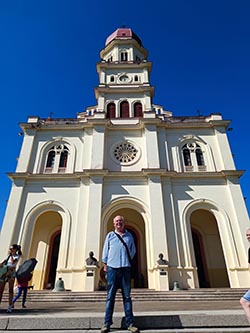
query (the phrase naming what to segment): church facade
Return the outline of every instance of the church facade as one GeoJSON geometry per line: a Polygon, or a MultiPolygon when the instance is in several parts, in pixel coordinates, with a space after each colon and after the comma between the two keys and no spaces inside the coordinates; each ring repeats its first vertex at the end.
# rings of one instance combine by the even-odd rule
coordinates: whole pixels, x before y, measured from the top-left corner
{"type": "Polygon", "coordinates": [[[100,62],[96,64],[100,82],[95,89],[96,105],[89,107],[74,118],[42,118],[38,116],[28,117],[27,122],[19,124],[24,134],[16,171],[8,174],[13,183],[1,232],[0,255],[4,259],[11,243],[21,244],[25,259],[35,257],[38,261],[33,276],[34,289],[52,288],[58,278],[62,278],[66,289],[74,291],[97,290],[104,281],[101,266],[87,267],[85,261],[91,250],[100,262],[105,235],[113,228],[113,219],[117,214],[125,216],[127,229],[134,235],[137,251],[133,269],[133,287],[161,290],[172,289],[176,281],[182,289],[192,288],[247,287],[249,283],[245,231],[249,224],[248,216],[239,181],[243,171],[236,170],[226,132],[229,122],[219,114],[211,114],[207,116],[174,116],[160,105],[153,104],[154,88],[150,82],[151,63],[140,38],[130,28],[120,28],[110,35],[100,53],[100,62]],[[164,262],[158,263],[160,253],[164,258],[164,262]]]}

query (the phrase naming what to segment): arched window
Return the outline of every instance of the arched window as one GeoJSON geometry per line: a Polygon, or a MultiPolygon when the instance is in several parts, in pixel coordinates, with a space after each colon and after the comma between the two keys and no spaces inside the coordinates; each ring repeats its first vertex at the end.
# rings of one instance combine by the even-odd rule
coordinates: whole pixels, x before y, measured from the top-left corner
{"type": "Polygon", "coordinates": [[[59,165],[59,170],[66,169],[68,156],[68,150],[66,146],[62,152],[61,151],[59,165]]]}
{"type": "Polygon", "coordinates": [[[201,147],[195,142],[191,142],[186,143],[182,148],[182,152],[185,170],[186,171],[206,171],[205,161],[201,147]]]}
{"type": "Polygon", "coordinates": [[[114,77],[113,74],[110,78],[110,82],[114,82],[114,77]]]}
{"type": "Polygon", "coordinates": [[[192,166],[191,158],[190,154],[190,150],[188,149],[187,144],[183,146],[182,150],[184,162],[185,167],[186,166],[192,166]]]}
{"type": "Polygon", "coordinates": [[[135,75],[134,80],[136,82],[140,81],[139,80],[138,75],[135,75]]]}
{"type": "MultiPolygon", "coordinates": [[[[50,168],[52,169],[54,165],[55,159],[55,152],[56,151],[53,150],[49,151],[46,164],[46,168],[50,168]]],[[[54,147],[51,148],[54,149],[54,147]]]]}
{"type": "Polygon", "coordinates": [[[127,101],[123,101],[120,105],[120,117],[123,118],[129,118],[129,103],[127,101]]]}
{"type": "Polygon", "coordinates": [[[138,102],[134,104],[134,117],[141,117],[143,116],[142,109],[142,104],[139,102],[138,102]]]}
{"type": "Polygon", "coordinates": [[[47,156],[45,169],[45,173],[55,173],[59,172],[60,173],[64,173],[66,170],[68,160],[69,150],[65,144],[56,144],[49,149],[47,156]]]}
{"type": "Polygon", "coordinates": [[[195,151],[197,163],[198,166],[202,166],[205,165],[204,160],[203,154],[201,149],[199,145],[198,144],[195,151]]]}
{"type": "Polygon", "coordinates": [[[114,103],[109,103],[107,106],[107,118],[115,118],[116,116],[116,108],[114,103]]]}

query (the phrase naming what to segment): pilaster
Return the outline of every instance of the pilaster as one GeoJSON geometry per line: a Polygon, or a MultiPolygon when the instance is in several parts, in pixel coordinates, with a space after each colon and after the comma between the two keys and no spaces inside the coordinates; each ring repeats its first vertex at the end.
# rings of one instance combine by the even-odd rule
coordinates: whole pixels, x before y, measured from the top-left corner
{"type": "Polygon", "coordinates": [[[159,159],[159,152],[158,145],[157,130],[156,125],[147,124],[146,126],[145,124],[145,144],[147,163],[147,168],[160,168],[159,159]]]}
{"type": "Polygon", "coordinates": [[[35,137],[36,130],[34,129],[27,129],[25,133],[24,131],[24,136],[22,145],[16,169],[16,172],[22,172],[31,171],[33,170],[29,170],[29,165],[30,159],[33,155],[32,153],[32,149],[35,137]]]}
{"type": "Polygon", "coordinates": [[[90,175],[89,192],[89,196],[87,212],[87,223],[85,239],[86,243],[85,248],[85,254],[89,253],[89,251],[93,251],[98,260],[100,260],[99,256],[101,255],[100,249],[100,245],[101,221],[102,195],[103,183],[103,175],[90,175]]]}
{"type": "Polygon", "coordinates": [[[91,169],[103,169],[104,157],[104,148],[105,130],[105,126],[103,125],[94,125],[93,132],[92,148],[91,161],[91,169]]]}
{"type": "Polygon", "coordinates": [[[19,209],[22,202],[22,199],[25,181],[20,179],[13,182],[10,194],[2,227],[0,235],[0,258],[5,258],[8,252],[8,248],[11,243],[18,243],[21,235],[22,229],[21,227],[24,222],[19,220],[19,209]]]}
{"type": "Polygon", "coordinates": [[[215,130],[218,146],[218,150],[219,152],[223,152],[223,154],[219,154],[220,157],[221,155],[222,163],[221,169],[224,170],[235,170],[235,166],[233,158],[229,144],[227,136],[225,132],[225,128],[223,127],[216,127],[215,130]]]}

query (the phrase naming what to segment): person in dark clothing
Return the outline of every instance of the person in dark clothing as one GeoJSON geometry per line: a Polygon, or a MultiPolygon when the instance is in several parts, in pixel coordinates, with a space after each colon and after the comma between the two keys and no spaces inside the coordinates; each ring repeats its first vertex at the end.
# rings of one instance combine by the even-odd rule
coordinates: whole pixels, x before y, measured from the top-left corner
{"type": "Polygon", "coordinates": [[[31,279],[32,279],[32,275],[31,273],[25,277],[21,279],[17,279],[18,287],[18,291],[15,297],[13,298],[12,303],[12,308],[14,308],[14,304],[17,300],[22,294],[23,292],[22,303],[22,308],[26,308],[25,302],[26,302],[27,293],[28,289],[28,284],[31,279]]]}

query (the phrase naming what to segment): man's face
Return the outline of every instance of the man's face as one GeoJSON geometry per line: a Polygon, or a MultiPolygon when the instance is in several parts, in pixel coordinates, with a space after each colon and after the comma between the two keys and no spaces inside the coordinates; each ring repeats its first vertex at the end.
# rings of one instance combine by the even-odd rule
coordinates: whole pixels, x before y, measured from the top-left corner
{"type": "Polygon", "coordinates": [[[114,222],[114,227],[116,231],[121,232],[125,231],[124,230],[124,222],[123,217],[119,216],[117,216],[117,218],[116,216],[114,220],[113,224],[114,222]]]}
{"type": "Polygon", "coordinates": [[[246,232],[246,237],[249,243],[250,241],[250,230],[249,228],[246,232]]]}

